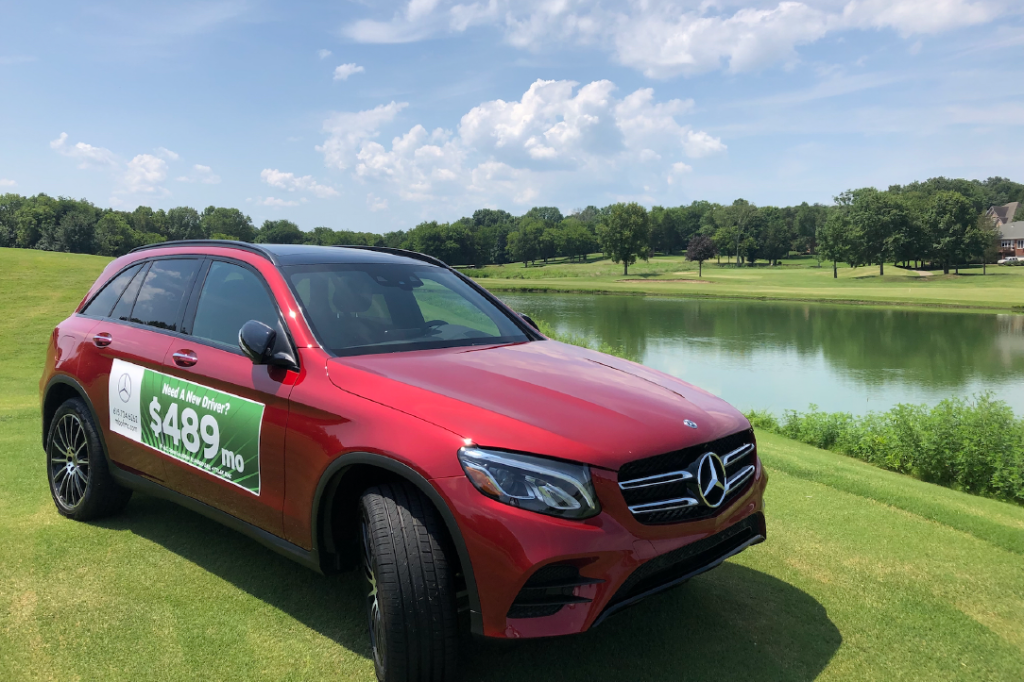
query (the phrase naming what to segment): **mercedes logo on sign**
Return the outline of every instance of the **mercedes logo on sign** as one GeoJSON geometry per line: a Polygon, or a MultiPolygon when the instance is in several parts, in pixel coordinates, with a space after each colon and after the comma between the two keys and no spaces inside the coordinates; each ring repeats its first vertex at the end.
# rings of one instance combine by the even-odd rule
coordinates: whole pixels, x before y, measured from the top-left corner
{"type": "Polygon", "coordinates": [[[727,493],[727,481],[725,469],[722,461],[718,455],[713,452],[706,452],[699,461],[697,472],[697,481],[698,493],[705,505],[711,508],[716,508],[722,504],[727,493]]]}
{"type": "Polygon", "coordinates": [[[128,373],[123,373],[118,382],[118,394],[123,403],[127,403],[131,396],[131,379],[128,373]]]}

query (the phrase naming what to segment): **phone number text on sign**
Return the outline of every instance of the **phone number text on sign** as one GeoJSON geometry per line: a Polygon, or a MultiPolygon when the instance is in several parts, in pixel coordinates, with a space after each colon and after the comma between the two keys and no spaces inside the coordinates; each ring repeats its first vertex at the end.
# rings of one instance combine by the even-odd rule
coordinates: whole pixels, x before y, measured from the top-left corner
{"type": "Polygon", "coordinates": [[[259,441],[264,404],[115,359],[110,376],[111,408],[111,429],[163,453],[232,483],[256,495],[260,493],[259,441]],[[126,395],[125,386],[138,386],[137,395],[126,395]]]}

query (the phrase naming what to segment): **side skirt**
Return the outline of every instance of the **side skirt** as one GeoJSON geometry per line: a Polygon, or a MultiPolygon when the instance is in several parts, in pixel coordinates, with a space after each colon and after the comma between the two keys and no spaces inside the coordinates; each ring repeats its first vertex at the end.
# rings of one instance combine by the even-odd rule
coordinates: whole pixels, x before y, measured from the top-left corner
{"type": "Polygon", "coordinates": [[[243,534],[276,552],[315,572],[323,574],[318,551],[304,549],[260,528],[202,502],[167,488],[142,476],[128,472],[108,460],[112,477],[120,484],[130,489],[175,503],[243,534]]]}

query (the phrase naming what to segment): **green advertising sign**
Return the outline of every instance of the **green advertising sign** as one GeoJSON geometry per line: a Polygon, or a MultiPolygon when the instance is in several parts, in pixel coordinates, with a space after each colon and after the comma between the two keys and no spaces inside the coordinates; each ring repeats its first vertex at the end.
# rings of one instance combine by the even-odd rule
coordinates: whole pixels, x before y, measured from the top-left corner
{"type": "Polygon", "coordinates": [[[240,487],[256,495],[260,495],[260,459],[259,446],[264,404],[115,359],[109,379],[110,430],[240,487]]]}

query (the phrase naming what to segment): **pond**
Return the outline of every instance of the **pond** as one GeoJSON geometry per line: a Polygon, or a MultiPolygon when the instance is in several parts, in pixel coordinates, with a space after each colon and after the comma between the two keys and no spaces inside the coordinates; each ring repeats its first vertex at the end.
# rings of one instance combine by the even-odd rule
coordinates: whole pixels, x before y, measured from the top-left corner
{"type": "Polygon", "coordinates": [[[742,410],[768,408],[778,415],[785,409],[805,409],[812,403],[825,410],[858,413],[884,410],[900,402],[934,404],[945,398],[989,391],[1024,416],[1024,315],[938,312],[907,309],[777,302],[685,299],[663,297],[502,293],[501,298],[513,308],[553,325],[559,332],[574,333],[634,352],[646,364],[721,396],[742,410]]]}

